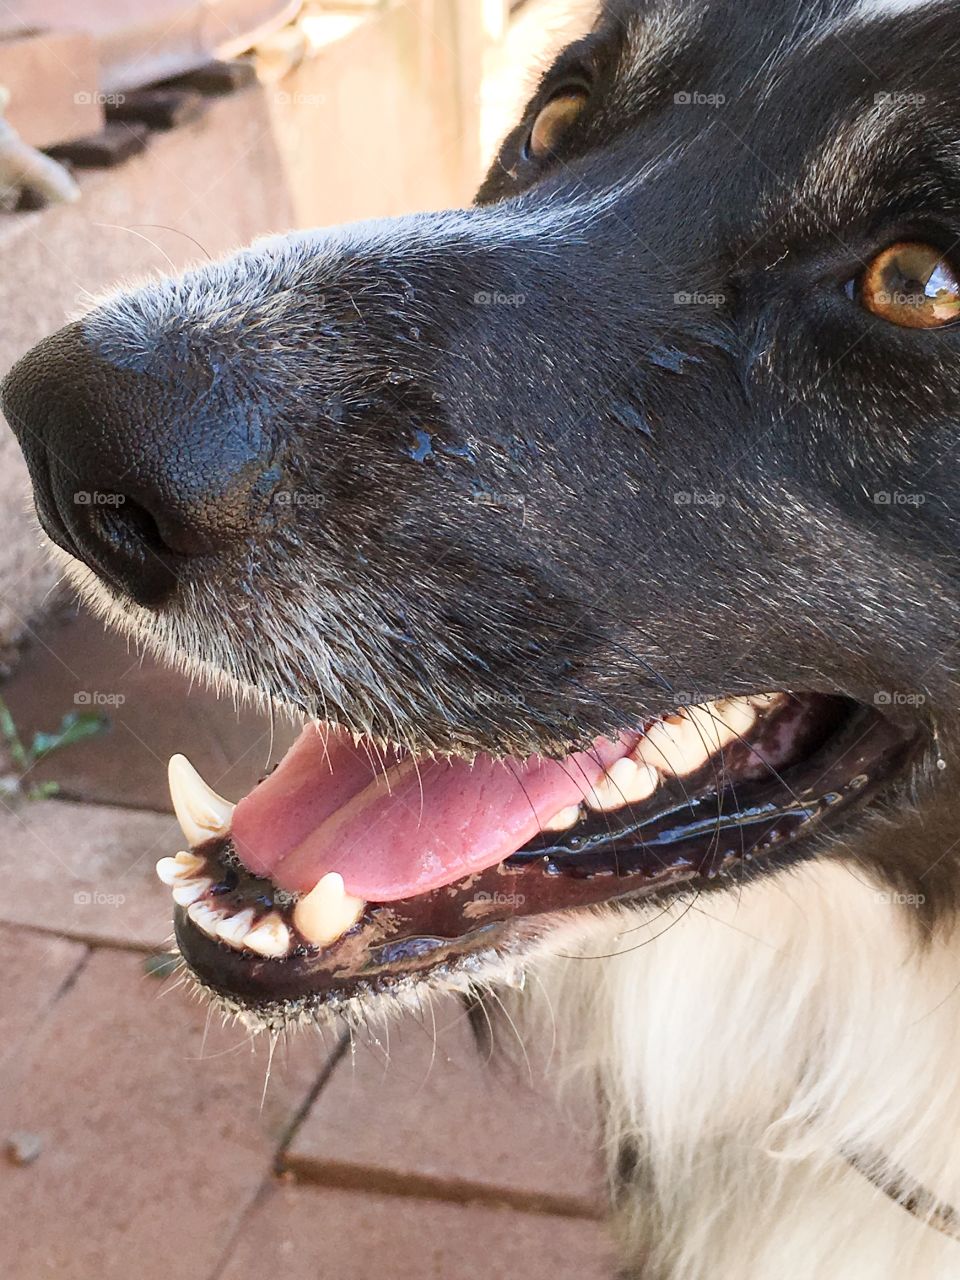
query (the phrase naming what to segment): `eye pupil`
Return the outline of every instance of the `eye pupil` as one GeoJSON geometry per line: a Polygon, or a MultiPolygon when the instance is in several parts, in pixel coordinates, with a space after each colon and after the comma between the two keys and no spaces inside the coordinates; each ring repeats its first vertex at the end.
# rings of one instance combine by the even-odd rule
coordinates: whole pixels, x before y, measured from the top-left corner
{"type": "Polygon", "coordinates": [[[960,280],[950,264],[935,247],[924,243],[898,242],[877,255],[865,272],[860,292],[861,300],[869,311],[901,327],[914,328],[931,328],[942,327],[960,318],[960,280]]]}

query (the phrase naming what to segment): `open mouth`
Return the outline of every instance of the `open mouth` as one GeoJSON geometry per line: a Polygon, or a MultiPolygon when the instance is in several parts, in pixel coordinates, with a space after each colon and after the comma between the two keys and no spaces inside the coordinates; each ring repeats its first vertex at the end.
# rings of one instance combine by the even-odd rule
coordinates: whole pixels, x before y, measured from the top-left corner
{"type": "Polygon", "coordinates": [[[373,744],[327,727],[309,724],[277,768],[235,807],[209,789],[182,756],[171,760],[171,787],[176,811],[192,848],[158,863],[158,874],[173,890],[179,948],[199,981],[224,1000],[264,1015],[339,1005],[358,995],[391,989],[431,971],[467,973],[492,955],[509,954],[559,913],[719,881],[754,862],[776,867],[801,855],[807,837],[871,797],[906,768],[918,743],[875,709],[838,696],[775,692],[689,706],[563,759],[436,759],[376,750],[373,744]]]}

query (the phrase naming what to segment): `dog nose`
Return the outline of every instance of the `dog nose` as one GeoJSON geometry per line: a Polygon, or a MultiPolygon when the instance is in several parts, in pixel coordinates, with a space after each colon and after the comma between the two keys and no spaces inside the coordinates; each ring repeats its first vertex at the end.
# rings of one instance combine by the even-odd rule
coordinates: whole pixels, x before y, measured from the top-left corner
{"type": "Polygon", "coordinates": [[[14,366],[0,388],[0,406],[17,437],[29,467],[40,523],[53,542],[85,563],[112,586],[145,606],[156,606],[169,596],[190,559],[225,554],[250,532],[264,475],[262,416],[227,375],[223,352],[218,359],[175,353],[168,358],[113,361],[100,354],[77,321],[44,340],[14,366]]]}

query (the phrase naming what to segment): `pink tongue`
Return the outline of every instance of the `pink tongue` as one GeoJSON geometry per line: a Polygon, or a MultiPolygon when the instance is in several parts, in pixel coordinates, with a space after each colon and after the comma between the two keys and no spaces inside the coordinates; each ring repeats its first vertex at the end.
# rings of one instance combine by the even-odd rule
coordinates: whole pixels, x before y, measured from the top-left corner
{"type": "Polygon", "coordinates": [[[481,755],[473,765],[461,760],[416,762],[411,756],[391,765],[385,777],[377,761],[343,734],[311,726],[306,728],[274,773],[236,806],[232,829],[235,848],[245,866],[288,890],[309,891],[329,870],[342,873],[347,891],[367,901],[388,902],[421,894],[498,863],[528,843],[560,810],[583,800],[613,762],[628,753],[637,739],[598,740],[590,753],[577,753],[560,762],[540,759],[498,761],[481,755]],[[376,763],[379,776],[371,782],[376,763]]]}

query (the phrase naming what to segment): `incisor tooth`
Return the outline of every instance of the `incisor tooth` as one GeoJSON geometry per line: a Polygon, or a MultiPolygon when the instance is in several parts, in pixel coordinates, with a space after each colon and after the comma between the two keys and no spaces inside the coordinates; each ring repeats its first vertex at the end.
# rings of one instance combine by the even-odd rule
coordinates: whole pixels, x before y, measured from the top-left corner
{"type": "Polygon", "coordinates": [[[205,859],[186,853],[179,853],[174,857],[166,857],[158,861],[156,865],[156,872],[159,878],[164,884],[171,886],[196,876],[206,865],[205,859]]]}
{"type": "Polygon", "coordinates": [[[174,862],[181,867],[193,871],[200,869],[206,865],[206,860],[200,856],[187,851],[179,851],[174,856],[174,862]]]}
{"type": "Polygon", "coordinates": [[[255,917],[255,909],[249,908],[219,921],[216,932],[218,937],[226,944],[241,949],[245,937],[251,930],[255,917]]]}
{"type": "Polygon", "coordinates": [[[272,912],[257,923],[243,938],[243,946],[266,958],[279,958],[287,954],[290,948],[290,934],[288,928],[276,912],[272,912]]]}
{"type": "Polygon", "coordinates": [[[305,939],[317,946],[328,945],[337,940],[358,921],[365,905],[364,901],[347,893],[342,876],[336,872],[330,872],[324,876],[314,888],[297,902],[293,914],[294,924],[305,939]]]}
{"type": "Polygon", "coordinates": [[[165,857],[156,862],[156,873],[161,882],[166,885],[171,886],[175,885],[181,878],[181,874],[180,867],[172,857],[165,857]]]}
{"type": "Polygon", "coordinates": [[[204,895],[213,884],[212,880],[208,878],[201,878],[180,882],[172,888],[172,897],[178,905],[188,907],[204,895]]]}
{"type": "Polygon", "coordinates": [[[657,770],[651,766],[629,758],[623,758],[616,761],[608,770],[606,775],[587,796],[587,805],[594,811],[610,811],[646,801],[656,790],[660,780],[657,770]]]}
{"type": "Polygon", "coordinates": [[[181,827],[191,846],[195,846],[214,836],[222,835],[228,832],[234,806],[210,788],[186,758],[179,754],[171,757],[168,768],[169,787],[176,815],[181,827]]]}
{"type": "Polygon", "coordinates": [[[217,928],[225,913],[221,910],[214,908],[203,902],[195,902],[187,909],[187,915],[200,930],[211,937],[217,936],[217,928]]]}

